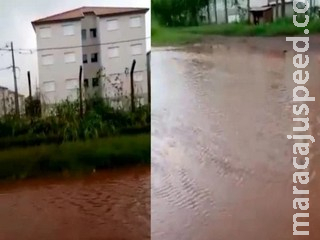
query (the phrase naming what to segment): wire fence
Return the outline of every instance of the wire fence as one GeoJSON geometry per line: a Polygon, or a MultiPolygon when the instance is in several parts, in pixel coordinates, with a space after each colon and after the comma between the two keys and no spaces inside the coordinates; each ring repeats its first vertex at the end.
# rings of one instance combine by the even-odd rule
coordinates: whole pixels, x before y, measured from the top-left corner
{"type": "MultiPolygon", "coordinates": [[[[15,48],[13,51],[19,54],[34,54],[38,52],[44,51],[55,50],[60,50],[71,49],[84,48],[96,46],[102,46],[118,44],[125,43],[127,43],[141,41],[147,40],[152,38],[150,37],[145,37],[143,38],[129,39],[120,41],[116,41],[100,43],[90,44],[74,45],[58,47],[40,48],[15,48]]],[[[12,50],[8,47],[2,47],[1,49],[0,47],[0,51],[6,51],[10,52],[12,50]]]]}
{"type": "MultiPolygon", "coordinates": [[[[29,95],[27,98],[19,95],[19,103],[20,115],[25,115],[28,102],[27,100],[36,100],[40,101],[43,114],[44,113],[48,113],[54,105],[64,100],[77,101],[80,99],[83,101],[95,97],[103,98],[112,108],[135,111],[135,108],[143,105],[150,104],[150,75],[150,53],[148,53],[147,62],[147,69],[136,72],[135,69],[135,59],[133,62],[131,68],[131,74],[127,73],[117,74],[112,74],[113,78],[103,73],[99,73],[99,82],[98,87],[88,87],[82,78],[84,74],[80,73],[79,82],[77,86],[72,90],[69,90],[71,95],[67,96],[62,94],[59,98],[51,97],[51,95],[60,94],[56,92],[46,92],[41,88],[37,88],[37,90],[32,96],[30,74],[28,71],[29,95]],[[139,76],[138,73],[143,75],[142,81],[139,76]]],[[[14,98],[15,92],[8,89],[0,87],[0,117],[14,114],[16,108],[14,98]]],[[[80,68],[82,72],[82,66],[80,68]]]]}

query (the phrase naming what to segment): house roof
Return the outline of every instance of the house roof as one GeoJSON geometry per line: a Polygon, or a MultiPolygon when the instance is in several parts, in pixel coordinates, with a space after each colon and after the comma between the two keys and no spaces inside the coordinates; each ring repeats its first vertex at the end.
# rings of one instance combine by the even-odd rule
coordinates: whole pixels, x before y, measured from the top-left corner
{"type": "Polygon", "coordinates": [[[77,20],[83,18],[85,13],[90,13],[100,17],[107,16],[113,16],[130,14],[139,13],[145,13],[150,9],[146,8],[135,8],[113,7],[89,7],[83,6],[85,7],[82,7],[67,11],[36,20],[32,22],[32,25],[37,25],[51,23],[64,21],[71,20],[77,20]]]}
{"type": "MultiPolygon", "coordinates": [[[[15,91],[9,89],[8,87],[0,86],[0,90],[3,90],[1,91],[7,90],[9,94],[15,94],[15,91]]],[[[20,97],[24,97],[24,95],[23,94],[19,94],[18,92],[18,96],[20,97]]]]}
{"type": "MultiPolygon", "coordinates": [[[[276,0],[269,0],[268,3],[270,5],[276,5],[276,0]]],[[[294,1],[292,0],[285,0],[285,4],[291,3],[294,1]]],[[[278,5],[281,5],[281,0],[278,0],[278,5]]]]}
{"type": "Polygon", "coordinates": [[[265,11],[271,9],[271,7],[269,6],[266,6],[262,7],[254,7],[250,8],[251,13],[252,12],[261,11],[265,11]]]}

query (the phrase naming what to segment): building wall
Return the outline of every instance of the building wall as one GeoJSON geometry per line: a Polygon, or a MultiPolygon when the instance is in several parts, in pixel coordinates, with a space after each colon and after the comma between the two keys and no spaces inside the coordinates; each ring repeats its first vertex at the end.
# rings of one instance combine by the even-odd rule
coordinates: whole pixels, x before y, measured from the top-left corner
{"type": "Polygon", "coordinates": [[[39,80],[42,103],[50,105],[65,99],[69,97],[71,100],[77,97],[79,93],[77,83],[74,89],[70,90],[66,81],[68,79],[78,80],[79,74],[79,66],[83,65],[83,80],[88,78],[89,87],[84,89],[84,96],[90,96],[96,93],[100,96],[107,98],[117,97],[115,93],[120,92],[115,88],[114,80],[123,86],[123,92],[126,96],[130,94],[130,70],[133,60],[136,59],[135,75],[136,83],[135,81],[136,96],[140,96],[147,97],[147,76],[146,65],[147,61],[146,44],[145,14],[135,14],[100,18],[92,14],[86,14],[83,19],[76,21],[37,26],[36,30],[38,49],[47,49],[38,52],[39,74],[39,80]],[[97,75],[98,69],[104,69],[103,73],[104,77],[97,88],[92,86],[93,80],[97,75]],[[66,24],[73,24],[75,33],[71,36],[64,36],[62,27],[66,24]],[[49,27],[51,30],[51,38],[40,38],[40,28],[49,27]],[[64,63],[64,53],[73,52],[75,56],[74,63],[64,63]],[[42,57],[52,53],[54,61],[49,65],[43,65],[42,61],[42,57]],[[110,59],[109,52],[109,47],[119,47],[118,56],[110,59]],[[130,22],[132,17],[140,17],[140,27],[130,27],[130,22]],[[117,20],[118,26],[117,30],[108,30],[108,26],[110,20],[117,20]],[[139,54],[133,55],[131,45],[139,44],[141,47],[139,54]],[[90,38],[90,28],[97,28],[97,38],[90,38]],[[91,53],[98,53],[98,62],[92,64],[91,59],[91,53]],[[82,29],[86,29],[87,37],[84,41],[82,38],[82,29]],[[48,81],[54,81],[55,86],[53,91],[52,86],[48,88],[48,81]],[[83,63],[83,54],[87,54],[87,63],[83,63]],[[64,48],[62,49],[52,49],[54,48],[64,48]]]}
{"type": "Polygon", "coordinates": [[[54,24],[37,26],[36,29],[38,49],[48,49],[38,51],[39,83],[40,84],[41,100],[45,103],[51,104],[65,99],[69,97],[72,98],[77,94],[75,90],[67,89],[66,79],[78,79],[79,71],[79,67],[82,63],[81,32],[81,21],[74,21],[72,22],[56,23],[54,24]],[[64,36],[63,31],[63,25],[71,23],[74,27],[74,34],[70,36],[64,36]],[[49,27],[51,30],[51,38],[40,38],[40,28],[44,27],[49,27]],[[64,63],[64,53],[73,52],[75,56],[75,61],[71,63],[64,63]],[[42,57],[49,54],[53,54],[53,64],[47,65],[42,65],[42,57]],[[55,85],[54,90],[48,91],[45,86],[47,81],[54,81],[55,85]],[[51,49],[53,48],[64,48],[62,49],[51,49]]]}
{"type": "Polygon", "coordinates": [[[82,45],[87,47],[82,47],[82,53],[87,55],[87,63],[83,63],[83,80],[88,80],[88,87],[84,87],[85,96],[91,96],[96,94],[100,95],[100,87],[92,87],[93,78],[97,77],[97,73],[101,67],[100,50],[100,39],[99,37],[100,33],[100,29],[98,29],[98,18],[93,14],[87,14],[81,21],[81,27],[86,30],[87,35],[86,39],[82,39],[82,45]],[[91,62],[91,54],[98,53],[98,63],[91,62]],[[97,36],[95,38],[90,35],[90,29],[96,29],[97,36]]]}
{"type": "Polygon", "coordinates": [[[9,104],[7,100],[8,93],[8,89],[6,88],[0,88],[0,117],[4,116],[4,115],[8,114],[9,110],[8,108],[8,104],[9,104]]]}
{"type": "MultiPolygon", "coordinates": [[[[14,91],[8,90],[10,89],[0,87],[0,117],[2,117],[6,115],[15,114],[15,95],[14,91]]],[[[18,97],[20,114],[22,115],[25,114],[25,98],[23,95],[19,95],[18,97]]]]}
{"type": "MultiPolygon", "coordinates": [[[[231,22],[235,20],[240,20],[238,11],[237,7],[233,5],[228,0],[228,18],[229,22],[231,22]]],[[[225,19],[224,4],[223,0],[217,0],[217,17],[218,23],[225,23],[225,19]]],[[[275,2],[275,0],[250,0],[250,7],[259,7],[266,6],[275,2]]],[[[292,0],[286,0],[286,16],[290,17],[294,13],[293,9],[292,0]]],[[[210,5],[211,22],[215,22],[214,6],[212,2],[210,5]]],[[[245,9],[247,8],[247,1],[245,0],[240,0],[238,1],[241,7],[245,9]]],[[[281,16],[281,0],[279,0],[279,16],[281,16]]],[[[276,14],[275,7],[273,4],[273,15],[275,19],[276,14]]],[[[206,9],[203,9],[202,12],[205,17],[207,17],[207,13],[206,9]]],[[[245,19],[247,19],[247,14],[245,14],[245,19]]]]}
{"type": "Polygon", "coordinates": [[[131,90],[130,79],[130,71],[133,60],[136,60],[135,72],[134,76],[135,80],[135,92],[137,97],[143,97],[145,103],[146,102],[147,92],[147,63],[146,40],[145,18],[145,14],[137,14],[133,15],[128,15],[109,18],[99,18],[100,42],[103,43],[100,48],[101,58],[101,63],[103,67],[106,78],[102,84],[103,90],[105,97],[117,97],[118,92],[117,87],[122,87],[122,91],[124,95],[130,95],[131,90]],[[140,27],[130,27],[130,17],[141,17],[141,22],[140,27]],[[108,31],[108,22],[113,20],[118,20],[118,30],[108,31]],[[110,58],[109,54],[110,48],[113,48],[118,46],[119,53],[119,57],[110,58]],[[132,55],[132,45],[136,45],[141,44],[141,52],[137,55],[132,55]]]}
{"type": "MultiPolygon", "coordinates": [[[[289,17],[293,16],[294,12],[293,7],[293,3],[291,2],[287,2],[285,5],[285,13],[287,17],[289,17]]],[[[273,6],[272,4],[273,14],[273,18],[276,19],[276,8],[277,10],[275,3],[273,6]]],[[[278,16],[281,17],[281,0],[279,0],[278,7],[278,16]]]]}

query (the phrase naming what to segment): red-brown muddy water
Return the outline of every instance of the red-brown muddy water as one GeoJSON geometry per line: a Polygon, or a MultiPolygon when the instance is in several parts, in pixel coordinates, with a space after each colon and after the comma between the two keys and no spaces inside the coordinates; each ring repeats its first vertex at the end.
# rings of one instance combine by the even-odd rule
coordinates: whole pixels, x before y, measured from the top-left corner
{"type": "MultiPolygon", "coordinates": [[[[175,50],[155,49],[152,54],[152,134],[151,235],[154,240],[284,240],[293,239],[293,214],[298,211],[293,212],[293,173],[295,169],[292,163],[292,142],[285,137],[292,133],[293,122],[292,105],[292,93],[295,86],[292,75],[294,71],[292,46],[282,43],[276,47],[270,38],[269,49],[262,43],[232,43],[212,44],[208,43],[184,50],[175,50]],[[283,46],[287,47],[288,52],[283,52],[283,46]]],[[[315,146],[319,146],[316,117],[319,111],[320,93],[319,74],[319,63],[316,56],[317,52],[312,52],[308,69],[310,73],[309,87],[311,96],[315,96],[317,102],[311,105],[312,134],[316,139],[312,153],[310,170],[311,182],[307,185],[310,192],[309,226],[310,236],[296,239],[320,239],[320,217],[319,158],[315,146]]]]}
{"type": "Polygon", "coordinates": [[[150,168],[143,168],[137,167],[130,169],[97,172],[93,175],[81,179],[65,180],[48,179],[28,180],[22,182],[6,184],[0,184],[0,240],[109,240],[150,239],[150,168]]]}

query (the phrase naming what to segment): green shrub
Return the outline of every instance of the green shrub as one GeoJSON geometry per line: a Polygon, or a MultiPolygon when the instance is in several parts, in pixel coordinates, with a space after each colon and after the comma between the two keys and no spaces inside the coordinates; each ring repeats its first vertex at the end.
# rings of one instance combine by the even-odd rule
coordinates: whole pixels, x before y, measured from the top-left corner
{"type": "MultiPolygon", "coordinates": [[[[175,45],[198,42],[203,37],[209,35],[239,36],[290,36],[304,34],[304,28],[301,28],[294,26],[293,22],[292,18],[282,18],[270,23],[256,25],[250,24],[250,25],[244,22],[224,24],[206,24],[198,26],[184,27],[170,27],[160,26],[156,21],[154,26],[152,25],[153,32],[152,33],[152,46],[171,45],[175,45]]],[[[308,27],[310,33],[320,33],[320,22],[319,18],[310,17],[310,21],[308,27]]],[[[299,16],[298,21],[300,22],[304,22],[304,16],[299,16]]]]}
{"type": "Polygon", "coordinates": [[[29,117],[17,118],[13,116],[7,116],[0,119],[0,143],[4,143],[0,148],[16,146],[30,146],[45,143],[60,143],[61,139],[65,142],[70,141],[76,141],[86,139],[92,139],[100,137],[113,135],[121,132],[123,128],[142,128],[150,125],[150,106],[144,106],[138,107],[134,113],[120,109],[111,108],[104,99],[93,98],[85,102],[85,113],[82,119],[79,115],[79,101],[71,102],[67,100],[58,104],[51,109],[51,114],[43,118],[35,117],[29,117]]]}
{"type": "MultiPolygon", "coordinates": [[[[42,145],[55,144],[62,144],[64,141],[64,137],[57,135],[32,135],[22,135],[15,137],[8,137],[0,138],[0,150],[3,150],[18,147],[29,147],[42,145]]],[[[123,127],[118,129],[110,130],[109,128],[103,129],[99,133],[99,137],[110,137],[116,135],[129,135],[146,133],[150,133],[150,125],[145,125],[143,126],[135,126],[123,127]]],[[[97,137],[89,135],[84,135],[80,140],[86,140],[97,137]]]]}
{"type": "Polygon", "coordinates": [[[78,142],[70,142],[57,145],[44,145],[26,148],[17,148],[0,151],[0,179],[17,179],[41,176],[45,174],[70,172],[68,173],[92,171],[94,169],[103,169],[136,164],[150,164],[151,144],[150,134],[143,134],[139,135],[122,136],[98,139],[94,140],[78,142]]]}

